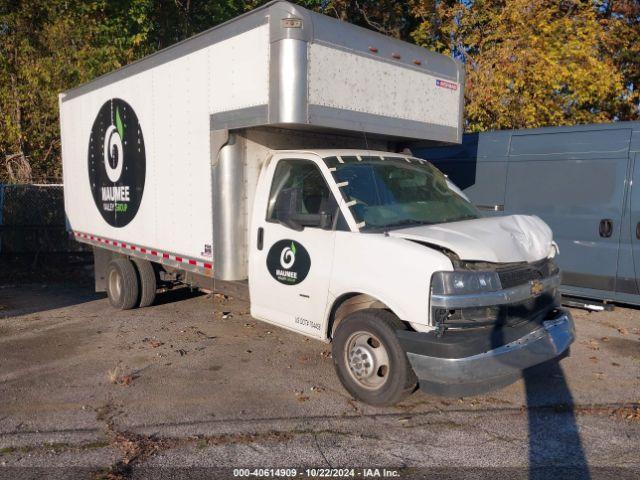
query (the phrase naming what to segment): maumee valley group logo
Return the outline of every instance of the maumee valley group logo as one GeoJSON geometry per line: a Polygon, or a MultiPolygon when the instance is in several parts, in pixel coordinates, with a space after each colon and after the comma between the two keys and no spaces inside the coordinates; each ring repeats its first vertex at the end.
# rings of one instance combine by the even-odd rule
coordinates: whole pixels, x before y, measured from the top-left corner
{"type": "Polygon", "coordinates": [[[293,240],[282,240],[275,243],[268,252],[267,259],[267,268],[274,279],[286,285],[295,285],[301,283],[306,277],[310,269],[311,264],[309,255],[305,248],[299,243],[293,240]]]}
{"type": "Polygon", "coordinates": [[[106,102],[99,111],[92,128],[89,142],[88,161],[89,178],[94,201],[103,218],[113,227],[123,227],[132,221],[138,211],[144,190],[146,166],[145,146],[142,131],[133,108],[123,100],[115,98],[106,102]]]}

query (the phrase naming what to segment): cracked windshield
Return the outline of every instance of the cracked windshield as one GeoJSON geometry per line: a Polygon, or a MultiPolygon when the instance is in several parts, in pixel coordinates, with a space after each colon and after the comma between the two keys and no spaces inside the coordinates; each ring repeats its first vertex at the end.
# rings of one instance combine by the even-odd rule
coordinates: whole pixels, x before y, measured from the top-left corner
{"type": "Polygon", "coordinates": [[[464,198],[439,170],[424,161],[402,157],[357,157],[343,156],[341,164],[335,156],[324,159],[330,168],[335,168],[333,175],[347,201],[351,203],[350,210],[363,231],[371,231],[450,222],[480,218],[480,214],[476,208],[464,198]]]}

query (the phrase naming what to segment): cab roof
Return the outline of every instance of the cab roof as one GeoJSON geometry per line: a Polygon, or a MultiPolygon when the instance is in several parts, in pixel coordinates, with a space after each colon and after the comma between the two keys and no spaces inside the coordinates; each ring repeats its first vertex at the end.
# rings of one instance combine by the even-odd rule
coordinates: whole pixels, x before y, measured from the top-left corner
{"type": "Polygon", "coordinates": [[[305,149],[303,150],[277,150],[278,154],[287,153],[297,153],[314,154],[322,158],[334,157],[355,156],[368,157],[372,156],[404,158],[411,159],[417,159],[415,156],[402,153],[397,153],[379,150],[355,149],[305,149]]]}

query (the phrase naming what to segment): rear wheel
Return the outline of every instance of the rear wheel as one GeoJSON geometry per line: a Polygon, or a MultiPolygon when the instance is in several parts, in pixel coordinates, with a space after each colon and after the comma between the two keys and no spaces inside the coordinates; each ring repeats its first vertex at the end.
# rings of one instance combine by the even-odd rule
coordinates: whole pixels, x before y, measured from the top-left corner
{"type": "Polygon", "coordinates": [[[109,300],[112,306],[119,309],[125,310],[134,308],[138,304],[139,288],[138,277],[134,266],[132,262],[125,258],[117,258],[110,262],[107,269],[107,292],[109,300]]]}
{"type": "Polygon", "coordinates": [[[156,274],[151,262],[141,259],[134,259],[133,261],[137,270],[140,286],[140,297],[138,305],[140,307],[147,307],[153,304],[156,296],[157,287],[156,274]]]}
{"type": "Polygon", "coordinates": [[[396,330],[407,328],[392,312],[379,309],[367,309],[354,312],[348,316],[339,324],[333,339],[332,355],[337,374],[344,387],[357,399],[369,404],[377,406],[393,405],[401,401],[416,389],[417,379],[395,334],[396,330]]]}

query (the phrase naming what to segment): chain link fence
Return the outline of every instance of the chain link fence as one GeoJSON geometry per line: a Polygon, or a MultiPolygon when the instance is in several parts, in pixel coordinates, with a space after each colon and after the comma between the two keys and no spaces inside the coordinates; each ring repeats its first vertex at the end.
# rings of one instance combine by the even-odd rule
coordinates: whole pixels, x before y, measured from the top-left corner
{"type": "Polygon", "coordinates": [[[73,240],[66,230],[63,194],[63,187],[59,184],[48,185],[28,184],[0,184],[0,258],[23,256],[35,258],[41,255],[57,255],[82,254],[90,251],[86,247],[73,240]]]}

